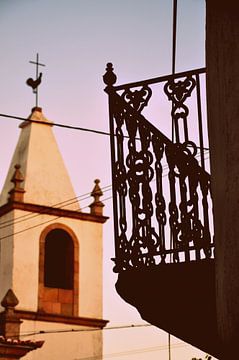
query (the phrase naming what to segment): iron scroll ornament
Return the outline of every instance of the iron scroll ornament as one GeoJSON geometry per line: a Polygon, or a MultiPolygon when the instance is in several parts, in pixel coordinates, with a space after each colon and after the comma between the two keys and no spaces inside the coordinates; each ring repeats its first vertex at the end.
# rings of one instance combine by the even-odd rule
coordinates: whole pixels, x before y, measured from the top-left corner
{"type": "Polygon", "coordinates": [[[171,114],[174,128],[175,132],[175,139],[177,143],[187,142],[189,141],[188,130],[188,126],[187,119],[189,112],[189,108],[185,104],[186,99],[190,97],[196,85],[196,81],[192,76],[188,76],[183,80],[176,80],[173,78],[167,81],[164,87],[164,91],[169,99],[172,103],[172,109],[171,114]],[[183,140],[180,138],[179,123],[180,118],[183,122],[183,129],[184,135],[183,140]]]}
{"type": "Polygon", "coordinates": [[[129,88],[125,89],[125,90],[122,95],[121,95],[123,99],[133,107],[136,111],[140,112],[147,106],[150,99],[152,95],[152,91],[150,87],[148,85],[144,85],[138,90],[139,89],[134,90],[134,91],[129,88]]]}

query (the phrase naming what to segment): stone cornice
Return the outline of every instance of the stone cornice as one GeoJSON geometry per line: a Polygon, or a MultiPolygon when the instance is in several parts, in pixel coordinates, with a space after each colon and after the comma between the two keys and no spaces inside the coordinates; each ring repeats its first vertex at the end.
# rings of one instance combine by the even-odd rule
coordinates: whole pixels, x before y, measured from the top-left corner
{"type": "Polygon", "coordinates": [[[81,317],[69,316],[65,316],[56,314],[52,314],[37,312],[22,310],[18,310],[16,309],[15,311],[18,316],[23,320],[28,320],[37,321],[48,322],[61,323],[73,325],[92,327],[101,329],[105,327],[109,321],[107,320],[95,318],[81,317]]]}
{"type": "Polygon", "coordinates": [[[15,202],[9,202],[4,205],[0,207],[0,216],[1,216],[15,209],[17,209],[29,212],[41,214],[51,215],[59,217],[63,217],[68,218],[101,223],[105,223],[106,222],[108,218],[107,216],[90,214],[89,213],[85,213],[78,211],[69,210],[60,208],[53,207],[28,203],[13,201],[15,202]]]}

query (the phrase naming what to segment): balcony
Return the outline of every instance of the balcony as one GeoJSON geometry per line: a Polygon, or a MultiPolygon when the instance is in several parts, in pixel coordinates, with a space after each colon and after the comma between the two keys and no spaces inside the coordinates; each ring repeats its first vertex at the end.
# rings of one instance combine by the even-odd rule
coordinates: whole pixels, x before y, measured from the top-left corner
{"type": "Polygon", "coordinates": [[[205,113],[205,101],[203,101],[201,86],[205,79],[205,68],[117,86],[112,64],[109,63],[103,77],[109,99],[112,166],[115,245],[114,271],[118,273],[116,288],[121,297],[136,308],[144,320],[209,353],[216,357],[220,356],[220,346],[217,333],[215,283],[213,225],[209,167],[207,160],[208,152],[205,113]],[[164,133],[171,132],[171,137],[164,133]]]}

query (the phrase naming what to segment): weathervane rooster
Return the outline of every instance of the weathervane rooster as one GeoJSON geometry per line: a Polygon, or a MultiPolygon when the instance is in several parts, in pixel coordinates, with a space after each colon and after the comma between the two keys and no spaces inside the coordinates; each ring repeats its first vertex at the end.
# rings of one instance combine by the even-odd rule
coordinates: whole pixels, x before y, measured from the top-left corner
{"type": "Polygon", "coordinates": [[[36,80],[32,80],[34,79],[32,78],[27,79],[26,84],[30,86],[31,88],[32,86],[33,92],[34,93],[35,93],[38,86],[40,85],[42,77],[42,73],[40,73],[38,78],[36,80]]]}

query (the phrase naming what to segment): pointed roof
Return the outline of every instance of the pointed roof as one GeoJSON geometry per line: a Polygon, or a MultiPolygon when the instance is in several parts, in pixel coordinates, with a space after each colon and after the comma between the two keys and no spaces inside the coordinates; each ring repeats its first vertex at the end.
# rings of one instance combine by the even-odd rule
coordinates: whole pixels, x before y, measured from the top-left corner
{"type": "MultiPolygon", "coordinates": [[[[67,171],[63,159],[61,155],[52,130],[53,123],[44,116],[40,107],[34,107],[28,119],[35,120],[34,123],[26,121],[20,124],[21,132],[19,138],[9,169],[0,197],[0,207],[9,201],[9,193],[13,187],[12,179],[16,170],[15,165],[20,166],[22,176],[21,187],[25,190],[24,197],[24,202],[29,203],[50,206],[65,206],[61,203],[76,197],[67,171]]],[[[79,204],[75,203],[64,207],[65,209],[78,210],[79,204]]]]}

